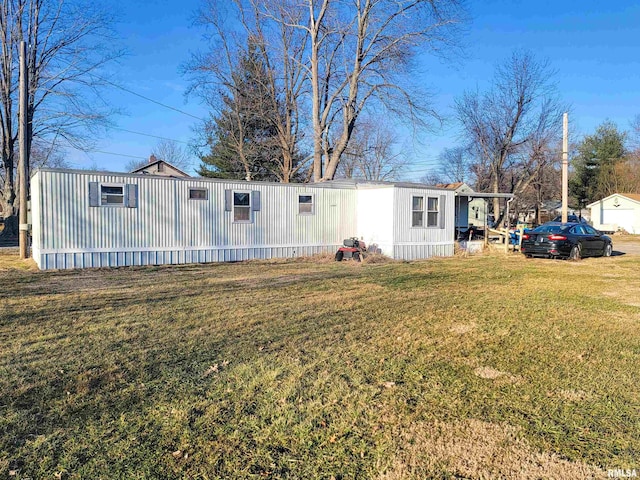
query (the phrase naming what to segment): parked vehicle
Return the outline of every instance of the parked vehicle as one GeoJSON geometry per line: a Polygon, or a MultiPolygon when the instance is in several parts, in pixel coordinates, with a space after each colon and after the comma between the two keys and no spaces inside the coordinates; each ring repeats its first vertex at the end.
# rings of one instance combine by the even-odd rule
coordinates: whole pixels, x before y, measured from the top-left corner
{"type": "MultiPolygon", "coordinates": [[[[588,224],[587,220],[580,216],[573,214],[567,216],[567,223],[575,223],[588,224]]],[[[554,222],[562,222],[562,218],[561,216],[557,216],[551,221],[554,222]]]]}
{"type": "Polygon", "coordinates": [[[364,256],[367,250],[366,246],[364,241],[359,240],[355,237],[343,240],[343,247],[339,248],[335,255],[335,261],[341,261],[344,259],[352,259],[358,262],[360,262],[364,256]]]}
{"type": "Polygon", "coordinates": [[[521,252],[528,257],[537,256],[543,256],[553,258],[561,258],[578,259],[591,256],[611,256],[613,250],[611,238],[603,234],[587,224],[571,222],[566,223],[554,222],[549,222],[524,233],[521,248],[521,252]]]}

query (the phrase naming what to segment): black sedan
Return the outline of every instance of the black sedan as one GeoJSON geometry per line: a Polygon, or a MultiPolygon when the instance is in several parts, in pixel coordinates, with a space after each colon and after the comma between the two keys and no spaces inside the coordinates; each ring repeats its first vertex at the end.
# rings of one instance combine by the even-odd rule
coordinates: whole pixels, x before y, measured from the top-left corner
{"type": "MultiPolygon", "coordinates": [[[[587,224],[587,220],[582,217],[574,214],[567,216],[567,223],[576,223],[587,224]]],[[[551,221],[554,222],[562,222],[562,218],[561,216],[557,216],[551,221]]]]}
{"type": "Polygon", "coordinates": [[[591,256],[612,256],[612,239],[598,231],[589,225],[581,223],[568,223],[550,222],[542,225],[533,230],[527,231],[523,234],[521,248],[521,252],[528,257],[537,256],[543,256],[553,258],[559,257],[573,259],[591,256]]]}

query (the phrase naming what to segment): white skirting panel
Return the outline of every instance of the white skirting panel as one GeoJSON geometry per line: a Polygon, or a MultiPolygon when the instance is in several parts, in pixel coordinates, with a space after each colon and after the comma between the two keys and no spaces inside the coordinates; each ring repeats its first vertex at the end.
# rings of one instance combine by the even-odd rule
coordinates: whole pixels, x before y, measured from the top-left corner
{"type": "Polygon", "coordinates": [[[64,252],[52,252],[42,253],[34,249],[33,257],[41,270],[54,269],[95,268],[147,265],[180,264],[222,262],[232,262],[256,259],[287,258],[310,256],[321,253],[334,253],[341,245],[314,246],[305,245],[301,246],[282,246],[238,247],[190,249],[134,251],[64,252]]]}
{"type": "Polygon", "coordinates": [[[425,244],[396,244],[394,247],[394,258],[404,260],[413,260],[424,259],[434,257],[439,257],[452,256],[454,253],[454,242],[449,243],[425,244]]]}

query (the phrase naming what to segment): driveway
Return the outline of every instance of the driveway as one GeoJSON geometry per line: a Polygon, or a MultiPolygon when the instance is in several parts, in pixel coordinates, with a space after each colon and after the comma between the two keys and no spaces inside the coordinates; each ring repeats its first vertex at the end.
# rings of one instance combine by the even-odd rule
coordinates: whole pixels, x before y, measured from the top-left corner
{"type": "Polygon", "coordinates": [[[629,255],[640,255],[640,238],[636,238],[620,237],[612,236],[612,240],[614,249],[614,255],[626,254],[629,255]]]}

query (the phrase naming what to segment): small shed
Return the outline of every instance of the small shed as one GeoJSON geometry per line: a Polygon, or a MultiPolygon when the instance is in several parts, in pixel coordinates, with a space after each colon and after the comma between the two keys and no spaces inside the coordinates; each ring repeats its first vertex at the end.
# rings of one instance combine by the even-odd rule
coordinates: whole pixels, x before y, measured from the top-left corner
{"type": "Polygon", "coordinates": [[[624,230],[633,234],[640,234],[640,194],[628,193],[622,194],[618,192],[607,197],[587,205],[591,212],[591,220],[594,227],[599,230],[613,232],[620,230],[624,230]]]}
{"type": "Polygon", "coordinates": [[[334,253],[344,239],[356,236],[390,257],[408,260],[454,255],[454,192],[422,184],[354,181],[338,181],[313,184],[292,184],[184,177],[180,178],[146,174],[98,172],[42,168],[32,176],[32,256],[41,269],[48,269],[235,261],[310,255],[323,252],[334,253]]]}

